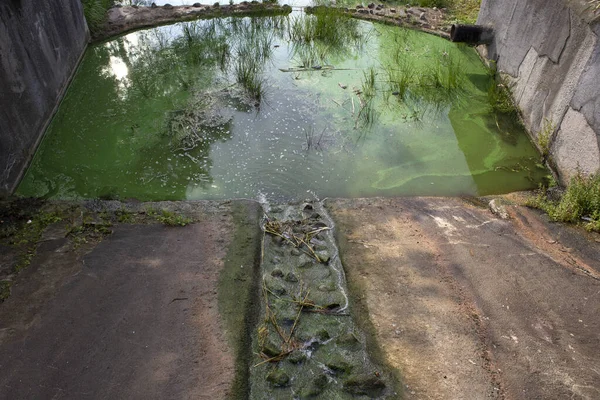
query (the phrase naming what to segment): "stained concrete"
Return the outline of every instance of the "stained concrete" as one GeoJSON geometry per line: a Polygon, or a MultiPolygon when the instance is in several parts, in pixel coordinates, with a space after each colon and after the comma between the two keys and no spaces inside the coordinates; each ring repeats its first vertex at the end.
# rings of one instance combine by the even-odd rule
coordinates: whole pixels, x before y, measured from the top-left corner
{"type": "Polygon", "coordinates": [[[368,314],[373,331],[389,365],[401,370],[405,399],[598,399],[600,393],[600,234],[587,234],[572,227],[549,223],[537,212],[518,206],[506,206],[509,219],[500,219],[486,209],[458,199],[424,198],[382,199],[331,200],[326,203],[337,225],[342,257],[350,287],[357,289],[356,297],[368,314]]]}
{"type": "Polygon", "coordinates": [[[41,244],[31,266],[15,279],[11,297],[0,306],[0,399],[13,399],[223,399],[231,397],[235,371],[235,354],[219,311],[218,285],[235,228],[226,204],[217,212],[200,213],[201,221],[184,227],[169,227],[158,224],[117,224],[114,233],[84,254],[62,235],[53,236],[41,244]]]}
{"type": "Polygon", "coordinates": [[[34,152],[40,139],[62,96],[63,92],[85,49],[89,36],[80,0],[51,0],[47,1],[25,0],[0,1],[0,89],[0,162],[0,195],[11,193],[34,152]]]}
{"type": "Polygon", "coordinates": [[[600,14],[592,12],[583,0],[568,1],[564,0],[510,0],[499,2],[491,0],[483,0],[477,24],[491,26],[494,31],[494,41],[485,49],[488,57],[497,62],[497,66],[507,79],[512,87],[515,100],[522,112],[524,124],[537,144],[540,133],[551,128],[550,156],[562,182],[566,183],[579,171],[589,175],[600,169],[600,163],[596,162],[600,157],[600,88],[596,83],[600,66],[600,43],[597,38],[600,31],[600,14]],[[589,130],[594,131],[594,137],[589,137],[589,130]],[[586,121],[587,128],[582,124],[582,120],[586,121]]]}
{"type": "MultiPolygon", "coordinates": [[[[335,199],[326,202],[333,224],[349,289],[351,313],[366,334],[368,348],[384,366],[400,377],[404,391],[397,398],[412,399],[598,399],[600,390],[600,235],[562,224],[550,223],[536,211],[496,200],[494,210],[501,218],[487,209],[484,201],[443,198],[335,199]]],[[[148,204],[91,202],[79,205],[96,212],[127,209],[137,214],[132,224],[114,224],[114,233],[100,242],[75,247],[63,230],[51,226],[44,235],[32,264],[14,279],[11,296],[0,307],[0,399],[34,398],[231,399],[232,390],[238,370],[250,367],[258,350],[248,344],[238,347],[228,339],[234,325],[244,334],[244,309],[238,315],[235,309],[254,307],[245,301],[222,307],[222,300],[245,297],[242,288],[263,277],[243,272],[260,258],[260,250],[247,242],[260,243],[259,206],[255,204],[236,216],[236,202],[168,202],[148,204]],[[195,222],[185,227],[169,227],[136,220],[148,207],[173,210],[193,217],[195,222]],[[236,349],[246,352],[247,358],[236,358],[236,349]]],[[[236,392],[236,399],[247,398],[248,392],[236,392]]]]}

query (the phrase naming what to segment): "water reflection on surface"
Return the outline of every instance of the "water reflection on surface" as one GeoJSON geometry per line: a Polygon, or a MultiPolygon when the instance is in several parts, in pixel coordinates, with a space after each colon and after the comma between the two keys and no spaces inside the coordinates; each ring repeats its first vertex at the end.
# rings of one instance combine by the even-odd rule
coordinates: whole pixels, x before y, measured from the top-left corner
{"type": "Polygon", "coordinates": [[[486,93],[490,80],[474,51],[426,34],[351,20],[333,13],[308,16],[296,11],[290,17],[231,18],[185,23],[136,32],[90,48],[33,162],[18,190],[20,194],[58,198],[217,199],[236,197],[255,197],[260,193],[277,199],[303,198],[309,196],[444,195],[500,193],[534,187],[546,171],[536,165],[537,154],[521,129],[490,113],[486,93]]]}

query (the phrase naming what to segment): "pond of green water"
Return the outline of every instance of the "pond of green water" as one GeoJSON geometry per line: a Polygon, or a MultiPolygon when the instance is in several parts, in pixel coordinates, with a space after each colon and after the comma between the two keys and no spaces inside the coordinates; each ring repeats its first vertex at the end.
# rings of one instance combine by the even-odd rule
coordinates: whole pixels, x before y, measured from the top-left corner
{"type": "Polygon", "coordinates": [[[491,111],[487,93],[494,81],[473,50],[424,33],[353,20],[330,12],[310,16],[298,11],[284,17],[230,18],[184,23],[132,33],[109,42],[90,47],[17,192],[21,195],[61,199],[103,198],[153,200],[218,199],[265,196],[276,200],[304,198],[417,195],[491,195],[536,187],[546,173],[524,131],[513,120],[491,111]]]}

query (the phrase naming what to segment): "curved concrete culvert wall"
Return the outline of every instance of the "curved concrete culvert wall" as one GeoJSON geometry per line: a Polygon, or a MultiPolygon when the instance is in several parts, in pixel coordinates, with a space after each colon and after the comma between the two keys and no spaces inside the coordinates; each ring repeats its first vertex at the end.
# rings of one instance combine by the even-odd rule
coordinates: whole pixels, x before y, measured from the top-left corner
{"type": "Polygon", "coordinates": [[[597,172],[600,167],[600,81],[600,15],[593,13],[586,0],[483,0],[477,24],[491,26],[495,32],[493,41],[487,48],[487,57],[496,61],[498,70],[505,74],[512,86],[514,98],[523,115],[524,122],[535,142],[539,143],[539,133],[552,129],[549,151],[551,160],[564,184],[579,170],[586,174],[597,172]]]}
{"type": "Polygon", "coordinates": [[[89,36],[80,0],[2,0],[0,4],[0,195],[11,193],[34,152],[39,142],[86,47],[89,36]]]}

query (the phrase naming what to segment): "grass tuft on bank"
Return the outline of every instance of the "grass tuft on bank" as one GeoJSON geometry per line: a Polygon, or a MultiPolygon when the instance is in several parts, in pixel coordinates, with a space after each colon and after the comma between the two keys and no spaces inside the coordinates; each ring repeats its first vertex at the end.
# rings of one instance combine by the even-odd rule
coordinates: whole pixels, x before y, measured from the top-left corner
{"type": "Polygon", "coordinates": [[[587,177],[579,173],[572,179],[559,199],[554,199],[549,196],[549,192],[546,188],[542,188],[537,196],[527,202],[527,206],[537,208],[542,210],[548,214],[551,220],[556,221],[575,223],[582,223],[587,230],[600,232],[600,173],[595,174],[587,177]]]}
{"type": "Polygon", "coordinates": [[[84,15],[86,19],[91,35],[93,36],[100,31],[105,22],[107,18],[107,12],[109,8],[113,6],[115,0],[81,0],[83,7],[84,11],[84,15]]]}
{"type": "Polygon", "coordinates": [[[449,17],[458,23],[469,24],[475,24],[480,8],[481,0],[411,0],[406,3],[412,6],[447,8],[449,12],[449,17]]]}

